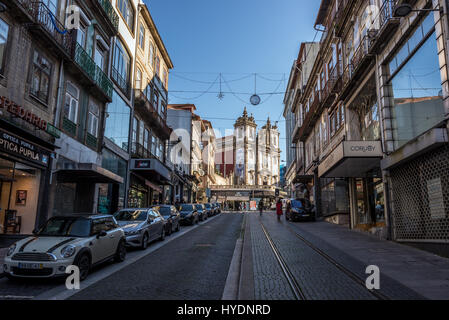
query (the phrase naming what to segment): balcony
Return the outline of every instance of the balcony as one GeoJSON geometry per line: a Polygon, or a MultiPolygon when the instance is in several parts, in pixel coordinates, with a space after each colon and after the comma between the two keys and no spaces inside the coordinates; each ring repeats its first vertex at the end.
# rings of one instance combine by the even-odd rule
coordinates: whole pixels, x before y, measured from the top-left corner
{"type": "Polygon", "coordinates": [[[113,85],[111,81],[105,73],[96,64],[89,54],[77,43],[75,45],[75,49],[73,52],[73,56],[74,66],[70,66],[72,73],[79,75],[79,79],[82,84],[90,88],[91,93],[96,95],[104,101],[107,102],[112,102],[113,85]],[[77,68],[72,68],[75,66],[77,68]]]}
{"type": "Polygon", "coordinates": [[[36,39],[42,43],[46,47],[53,50],[56,55],[67,60],[70,59],[74,41],[74,32],[71,30],[66,30],[64,25],[59,21],[51,11],[43,2],[39,2],[28,0],[16,0],[9,3],[11,14],[19,21],[25,23],[29,31],[36,36],[36,39]]]}
{"type": "Polygon", "coordinates": [[[148,159],[153,158],[152,154],[149,150],[139,143],[135,142],[131,144],[131,155],[133,158],[144,159],[148,159]]]}
{"type": "Polygon", "coordinates": [[[342,78],[341,74],[342,64],[340,61],[339,63],[335,65],[329,73],[329,80],[327,81],[323,90],[322,99],[323,107],[327,107],[331,106],[335,99],[338,93],[340,93],[342,86],[342,78]]]}
{"type": "Polygon", "coordinates": [[[354,82],[358,80],[368,69],[373,60],[374,55],[370,54],[370,45],[372,41],[372,36],[368,34],[363,37],[353,56],[348,65],[346,65],[343,74],[343,87],[340,95],[340,99],[345,99],[349,93],[353,88],[354,82]]]}
{"type": "Polygon", "coordinates": [[[346,21],[349,17],[350,12],[354,6],[356,0],[342,0],[340,4],[334,20],[335,22],[335,36],[337,37],[341,37],[343,33],[344,29],[346,25],[346,21]]]}
{"type": "Polygon", "coordinates": [[[134,99],[134,103],[136,111],[142,116],[147,123],[152,125],[152,129],[164,140],[170,139],[171,130],[166,123],[166,119],[161,116],[158,111],[149,100],[147,96],[144,92],[138,89],[134,90],[135,95],[134,99]]]}
{"type": "Polygon", "coordinates": [[[131,87],[128,79],[125,79],[117,69],[113,66],[112,68],[112,72],[111,77],[119,88],[120,88],[125,95],[126,97],[130,98],[131,91],[131,87]]]}
{"type": "Polygon", "coordinates": [[[387,38],[392,36],[391,35],[395,32],[399,26],[400,22],[400,18],[393,17],[393,13],[396,1],[394,0],[385,0],[378,14],[374,20],[373,23],[374,28],[377,30],[375,37],[372,37],[370,43],[370,53],[380,53],[384,46],[387,42],[387,38]]]}
{"type": "Polygon", "coordinates": [[[301,141],[305,141],[310,133],[313,131],[314,125],[316,121],[319,117],[321,113],[322,106],[320,97],[321,91],[316,91],[315,94],[314,99],[311,106],[309,111],[306,115],[303,123],[300,129],[299,130],[299,140],[301,141]]]}
{"type": "Polygon", "coordinates": [[[94,5],[99,9],[98,12],[100,12],[103,19],[109,27],[111,31],[114,35],[117,35],[119,30],[119,19],[120,19],[118,15],[115,11],[113,5],[112,5],[110,0],[93,0],[94,5]]]}

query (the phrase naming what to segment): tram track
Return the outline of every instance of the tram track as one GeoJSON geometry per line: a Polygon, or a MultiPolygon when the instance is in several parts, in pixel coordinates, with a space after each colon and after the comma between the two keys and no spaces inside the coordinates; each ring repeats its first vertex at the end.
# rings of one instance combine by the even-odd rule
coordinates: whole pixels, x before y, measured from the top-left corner
{"type": "MultiPolygon", "coordinates": [[[[349,278],[361,286],[375,298],[378,300],[390,300],[390,298],[376,290],[370,290],[366,287],[365,280],[338,262],[302,236],[290,226],[288,225],[285,227],[298,239],[302,241],[305,245],[311,249],[321,257],[330,263],[349,278]]],[[[259,219],[260,224],[263,232],[277,261],[281,268],[282,272],[289,284],[291,289],[297,300],[308,300],[301,287],[300,283],[291,271],[288,265],[276,245],[269,232],[263,223],[261,219],[259,219]]]]}

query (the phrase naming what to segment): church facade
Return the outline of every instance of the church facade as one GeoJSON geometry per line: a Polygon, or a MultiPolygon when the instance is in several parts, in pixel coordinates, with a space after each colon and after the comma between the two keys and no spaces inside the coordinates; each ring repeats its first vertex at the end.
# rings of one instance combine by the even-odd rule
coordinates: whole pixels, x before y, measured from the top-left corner
{"type": "Polygon", "coordinates": [[[277,125],[272,125],[270,119],[257,131],[257,125],[253,115],[249,116],[245,107],[241,117],[237,119],[234,125],[234,135],[222,137],[216,140],[216,152],[215,157],[216,169],[216,173],[226,179],[228,185],[249,186],[275,186],[279,184],[280,180],[280,152],[279,138],[280,134],[277,125]]]}

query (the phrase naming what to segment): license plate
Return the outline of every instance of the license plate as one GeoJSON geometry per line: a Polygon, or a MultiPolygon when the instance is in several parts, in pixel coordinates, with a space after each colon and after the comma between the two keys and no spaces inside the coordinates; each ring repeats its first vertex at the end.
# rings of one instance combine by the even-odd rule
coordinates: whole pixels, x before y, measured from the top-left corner
{"type": "Polygon", "coordinates": [[[43,269],[43,264],[33,263],[19,263],[18,266],[19,269],[43,269]]]}

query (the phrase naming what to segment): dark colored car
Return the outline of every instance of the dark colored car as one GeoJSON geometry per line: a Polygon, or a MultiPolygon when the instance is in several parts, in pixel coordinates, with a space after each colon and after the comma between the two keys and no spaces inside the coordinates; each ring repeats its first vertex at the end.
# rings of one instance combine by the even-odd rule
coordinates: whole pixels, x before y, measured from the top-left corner
{"type": "Polygon", "coordinates": [[[178,232],[180,229],[180,222],[181,218],[180,214],[174,205],[161,205],[159,206],[153,206],[153,208],[157,210],[163,217],[166,221],[165,229],[166,235],[170,235],[174,232],[178,232]]]}
{"type": "Polygon", "coordinates": [[[287,205],[286,216],[286,220],[297,221],[315,221],[316,217],[315,216],[315,209],[308,199],[289,199],[287,205]]]}
{"type": "Polygon", "coordinates": [[[214,206],[215,204],[215,209],[217,214],[220,214],[221,212],[221,207],[219,203],[215,203],[214,206]]]}
{"type": "Polygon", "coordinates": [[[180,223],[183,225],[193,225],[197,223],[198,223],[199,219],[198,212],[196,208],[196,205],[192,204],[181,204],[179,207],[180,219],[180,223]]]}
{"type": "Polygon", "coordinates": [[[215,209],[213,205],[209,203],[208,203],[204,204],[204,205],[206,209],[206,211],[208,215],[208,217],[211,217],[215,215],[216,213],[215,209]]]}
{"type": "Polygon", "coordinates": [[[207,220],[208,216],[206,208],[204,204],[197,204],[195,205],[198,213],[199,219],[200,221],[204,221],[207,220]]]}

